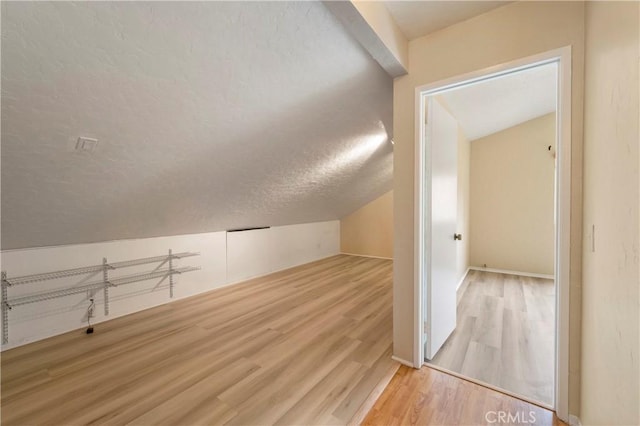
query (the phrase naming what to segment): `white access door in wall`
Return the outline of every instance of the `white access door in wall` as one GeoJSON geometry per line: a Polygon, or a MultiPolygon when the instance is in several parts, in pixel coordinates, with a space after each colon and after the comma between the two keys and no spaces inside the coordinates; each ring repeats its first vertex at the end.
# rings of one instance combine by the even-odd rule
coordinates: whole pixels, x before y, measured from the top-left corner
{"type": "Polygon", "coordinates": [[[434,98],[430,98],[427,107],[427,122],[425,136],[425,183],[424,228],[425,278],[424,282],[425,330],[425,358],[432,359],[456,327],[456,283],[457,205],[457,150],[458,124],[448,111],[434,98]]]}

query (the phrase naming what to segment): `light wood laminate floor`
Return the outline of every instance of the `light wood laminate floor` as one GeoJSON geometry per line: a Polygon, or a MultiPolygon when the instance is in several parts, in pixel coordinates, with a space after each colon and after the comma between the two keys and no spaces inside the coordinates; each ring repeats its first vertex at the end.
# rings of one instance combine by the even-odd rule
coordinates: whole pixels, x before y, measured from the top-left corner
{"type": "Polygon", "coordinates": [[[391,358],[392,332],[392,261],[341,255],[98,324],[92,336],[80,330],[51,338],[2,353],[2,386],[1,405],[3,425],[154,424],[180,425],[213,424],[347,424],[383,377],[390,377],[398,366],[391,358]]]}
{"type": "Polygon", "coordinates": [[[397,425],[493,425],[500,424],[519,425],[565,425],[551,411],[425,366],[417,370],[402,365],[364,420],[363,425],[382,425],[386,426],[397,425]]]}
{"type": "Polygon", "coordinates": [[[555,313],[555,292],[553,280],[471,270],[462,286],[467,288],[458,302],[457,325],[456,329],[433,359],[432,364],[548,405],[553,405],[555,313]]]}

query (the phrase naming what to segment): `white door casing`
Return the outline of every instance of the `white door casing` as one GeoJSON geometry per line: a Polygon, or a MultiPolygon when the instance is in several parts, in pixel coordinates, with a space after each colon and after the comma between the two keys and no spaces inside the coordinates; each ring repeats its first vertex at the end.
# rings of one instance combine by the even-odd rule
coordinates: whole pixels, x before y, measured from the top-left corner
{"type": "Polygon", "coordinates": [[[422,260],[427,247],[424,219],[425,214],[423,200],[427,194],[429,167],[424,161],[424,144],[426,128],[424,120],[428,97],[471,83],[525,69],[554,62],[558,63],[558,92],[556,121],[557,149],[556,193],[556,259],[555,263],[556,303],[556,338],[554,402],[553,407],[561,420],[569,422],[568,401],[569,397],[569,314],[571,247],[570,248],[572,221],[571,209],[572,149],[572,50],[570,45],[560,48],[437,81],[420,86],[415,88],[415,159],[414,226],[418,237],[414,241],[414,297],[413,358],[410,362],[399,360],[417,369],[423,365],[425,357],[424,332],[424,312],[427,308],[424,302],[426,266],[422,260]]]}

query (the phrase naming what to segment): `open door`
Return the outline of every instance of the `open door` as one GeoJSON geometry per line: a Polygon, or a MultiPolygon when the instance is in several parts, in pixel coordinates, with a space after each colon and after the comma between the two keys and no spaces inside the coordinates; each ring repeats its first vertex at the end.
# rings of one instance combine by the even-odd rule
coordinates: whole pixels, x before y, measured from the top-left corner
{"type": "Polygon", "coordinates": [[[461,237],[457,232],[457,149],[458,123],[436,98],[430,97],[428,102],[425,138],[424,162],[425,166],[424,228],[425,296],[425,358],[432,359],[456,327],[456,241],[461,237]]]}

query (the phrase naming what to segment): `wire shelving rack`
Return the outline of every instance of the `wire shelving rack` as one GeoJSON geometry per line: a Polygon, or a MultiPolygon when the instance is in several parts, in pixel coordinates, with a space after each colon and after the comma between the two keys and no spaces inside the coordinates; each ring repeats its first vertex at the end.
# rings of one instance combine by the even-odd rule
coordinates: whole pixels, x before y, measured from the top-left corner
{"type": "Polygon", "coordinates": [[[9,311],[15,307],[73,295],[101,290],[104,292],[104,308],[105,316],[109,316],[109,288],[147,280],[169,278],[169,287],[170,297],[173,298],[175,281],[173,276],[201,269],[193,266],[174,267],[174,260],[200,255],[198,252],[186,252],[174,253],[170,249],[167,255],[156,256],[109,263],[104,257],[102,264],[22,276],[8,277],[6,270],[1,272],[2,337],[3,344],[7,344],[9,336],[9,311]],[[51,280],[83,275],[95,274],[102,272],[102,278],[84,284],[12,297],[8,295],[9,288],[20,285],[36,283],[51,280]],[[119,269],[154,263],[160,264],[155,270],[109,278],[109,272],[119,269]]]}

